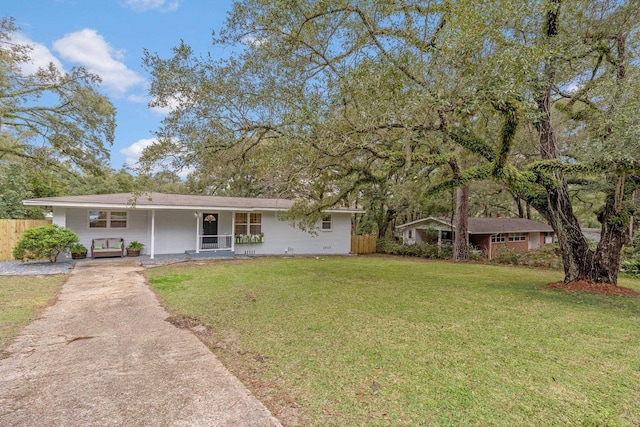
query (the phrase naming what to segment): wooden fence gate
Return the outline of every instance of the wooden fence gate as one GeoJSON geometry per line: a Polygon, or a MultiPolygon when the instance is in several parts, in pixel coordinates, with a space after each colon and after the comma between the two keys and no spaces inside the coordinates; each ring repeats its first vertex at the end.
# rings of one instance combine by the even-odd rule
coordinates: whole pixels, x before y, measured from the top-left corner
{"type": "Polygon", "coordinates": [[[48,225],[52,223],[52,220],[39,220],[17,219],[0,219],[0,261],[4,261],[13,260],[12,250],[18,242],[26,230],[48,225]]]}
{"type": "Polygon", "coordinates": [[[377,236],[373,235],[351,235],[351,248],[350,252],[354,254],[368,254],[376,252],[376,246],[377,236]]]}

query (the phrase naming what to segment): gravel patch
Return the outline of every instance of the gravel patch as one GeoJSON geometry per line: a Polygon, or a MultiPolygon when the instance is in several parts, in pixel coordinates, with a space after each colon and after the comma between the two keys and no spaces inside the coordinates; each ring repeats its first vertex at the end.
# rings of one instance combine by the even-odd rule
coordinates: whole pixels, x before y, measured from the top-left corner
{"type": "Polygon", "coordinates": [[[197,259],[210,259],[199,257],[191,257],[185,254],[169,254],[167,255],[156,255],[154,259],[150,259],[149,255],[142,255],[139,257],[126,257],[100,258],[94,259],[89,257],[82,260],[75,260],[67,259],[53,263],[46,261],[0,261],[0,276],[33,276],[44,275],[69,274],[76,264],[81,265],[86,262],[99,263],[134,261],[139,261],[143,267],[148,268],[185,262],[197,259]]]}
{"type": "Polygon", "coordinates": [[[19,261],[10,261],[0,262],[0,276],[32,276],[49,275],[68,274],[76,263],[70,260],[54,263],[46,261],[29,261],[25,262],[19,261]]]}

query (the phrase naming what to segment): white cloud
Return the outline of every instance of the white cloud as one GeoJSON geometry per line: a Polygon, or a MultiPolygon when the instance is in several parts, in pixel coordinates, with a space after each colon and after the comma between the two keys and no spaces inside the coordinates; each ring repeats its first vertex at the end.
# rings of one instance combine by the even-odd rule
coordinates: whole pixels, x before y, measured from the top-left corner
{"type": "MultiPolygon", "coordinates": [[[[135,168],[139,166],[138,162],[145,148],[149,147],[157,142],[156,139],[141,139],[127,147],[120,150],[120,153],[124,154],[127,166],[135,168]]],[[[152,168],[152,172],[158,172],[165,169],[172,170],[169,160],[164,162],[159,162],[152,168]]],[[[182,169],[176,171],[177,175],[184,179],[191,173],[196,170],[192,167],[183,167],[182,169]]]]}
{"type": "Polygon", "coordinates": [[[253,48],[257,48],[261,46],[267,42],[267,38],[259,38],[251,35],[247,35],[242,38],[242,42],[246,45],[253,48]]]}
{"type": "Polygon", "coordinates": [[[146,95],[134,94],[129,94],[131,95],[127,96],[127,100],[134,103],[139,103],[139,104],[148,102],[148,98],[146,95]]]}
{"type": "Polygon", "coordinates": [[[124,52],[113,49],[100,34],[91,29],[83,29],[83,30],[68,34],[53,43],[53,49],[65,60],[84,66],[91,72],[98,75],[102,78],[102,83],[114,96],[122,96],[133,86],[144,85],[145,81],[143,77],[127,67],[122,61],[124,52]]]}
{"type": "Polygon", "coordinates": [[[172,12],[178,9],[179,3],[178,1],[156,0],[126,0],[125,5],[134,10],[140,12],[149,10],[153,9],[157,9],[162,12],[172,12]]]}
{"type": "Polygon", "coordinates": [[[170,98],[167,102],[167,105],[163,106],[153,106],[149,108],[158,115],[164,116],[169,114],[173,111],[179,108],[182,102],[183,95],[179,93],[170,98]]]}
{"type": "Polygon", "coordinates": [[[125,160],[127,165],[132,167],[136,167],[144,149],[147,147],[156,143],[156,139],[141,139],[129,146],[120,150],[120,154],[121,153],[125,155],[125,160]]]}
{"type": "Polygon", "coordinates": [[[63,69],[61,62],[56,58],[46,46],[34,42],[24,35],[19,33],[13,33],[11,36],[11,42],[22,45],[29,45],[33,48],[29,54],[31,61],[21,64],[21,69],[24,74],[33,74],[40,68],[48,68],[49,64],[52,63],[59,69],[63,69]]]}

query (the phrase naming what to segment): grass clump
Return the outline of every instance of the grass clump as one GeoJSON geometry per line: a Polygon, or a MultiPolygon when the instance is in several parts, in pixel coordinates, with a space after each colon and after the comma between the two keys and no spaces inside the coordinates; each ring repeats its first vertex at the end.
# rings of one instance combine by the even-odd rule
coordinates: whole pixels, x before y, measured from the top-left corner
{"type": "MultiPolygon", "coordinates": [[[[216,262],[203,266],[178,265],[152,269],[146,273],[160,297],[172,312],[199,320],[211,330],[211,349],[287,425],[332,426],[355,425],[485,425],[502,426],[525,425],[638,425],[640,421],[640,366],[637,351],[640,346],[640,299],[566,292],[548,288],[545,284],[562,279],[558,272],[488,265],[460,264],[374,256],[368,257],[303,258],[216,262]],[[183,277],[179,288],[163,288],[165,277],[183,277]]],[[[638,289],[638,283],[630,280],[620,284],[638,289]]]]}
{"type": "Polygon", "coordinates": [[[5,350],[21,329],[35,319],[43,308],[47,307],[56,297],[66,279],[66,276],[26,277],[10,276],[12,277],[0,277],[0,351],[5,350]]]}

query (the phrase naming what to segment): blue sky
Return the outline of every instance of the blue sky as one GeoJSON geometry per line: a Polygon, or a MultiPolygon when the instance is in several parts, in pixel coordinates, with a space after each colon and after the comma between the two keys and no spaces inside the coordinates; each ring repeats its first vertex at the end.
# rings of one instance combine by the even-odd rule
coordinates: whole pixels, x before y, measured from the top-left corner
{"type": "Polygon", "coordinates": [[[169,57],[171,48],[183,40],[199,53],[211,52],[214,56],[224,53],[220,48],[214,49],[211,42],[211,30],[219,31],[234,1],[230,0],[24,0],[4,2],[2,16],[13,16],[20,31],[12,36],[14,41],[31,44],[34,48],[32,59],[35,67],[44,65],[51,61],[67,70],[74,66],[82,65],[102,77],[101,92],[108,96],[117,109],[117,126],[114,145],[111,150],[111,166],[119,170],[125,163],[133,165],[144,146],[152,143],[153,131],[157,129],[163,116],[163,111],[149,109],[147,105],[149,77],[142,66],[143,49],[158,53],[163,57],[169,57]]]}

